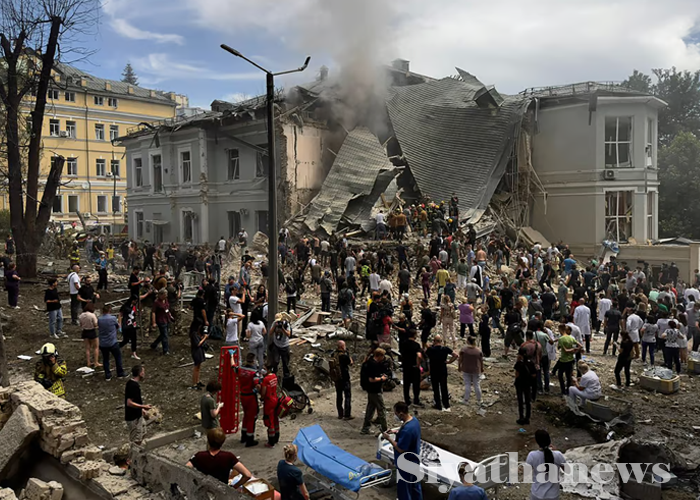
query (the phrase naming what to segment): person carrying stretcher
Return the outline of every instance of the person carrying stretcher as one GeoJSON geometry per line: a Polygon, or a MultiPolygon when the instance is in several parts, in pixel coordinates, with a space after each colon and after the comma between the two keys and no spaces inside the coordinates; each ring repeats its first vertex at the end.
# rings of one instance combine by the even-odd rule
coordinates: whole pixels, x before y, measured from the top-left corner
{"type": "Polygon", "coordinates": [[[263,401],[263,421],[268,430],[268,442],[264,445],[271,449],[279,440],[280,436],[279,413],[279,399],[277,390],[278,388],[278,381],[276,373],[276,367],[269,363],[267,374],[264,378],[261,385],[261,398],[263,401]]]}
{"type": "Polygon", "coordinates": [[[252,447],[258,445],[258,441],[255,440],[255,426],[259,410],[257,393],[260,386],[260,376],[256,368],[256,355],[250,351],[246,356],[245,364],[240,368],[238,374],[239,380],[241,405],[243,409],[243,419],[241,433],[241,443],[245,443],[245,447],[252,447]]]}

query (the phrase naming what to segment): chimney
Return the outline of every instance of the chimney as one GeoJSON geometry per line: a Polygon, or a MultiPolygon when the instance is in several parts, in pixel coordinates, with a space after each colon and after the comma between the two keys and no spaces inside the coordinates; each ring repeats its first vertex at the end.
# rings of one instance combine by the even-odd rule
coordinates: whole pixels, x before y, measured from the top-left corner
{"type": "Polygon", "coordinates": [[[87,79],[83,77],[84,78],[81,78],[79,82],[81,87],[86,87],[87,85],[87,79]]]}
{"type": "Polygon", "coordinates": [[[397,59],[391,62],[393,68],[399,70],[399,71],[408,72],[410,71],[410,61],[402,59],[397,59]]]}
{"type": "Polygon", "coordinates": [[[324,65],[320,67],[319,76],[319,81],[325,81],[328,77],[329,72],[329,68],[324,65]]]}
{"type": "Polygon", "coordinates": [[[134,95],[133,94],[135,93],[134,88],[132,85],[128,85],[128,94],[134,95]]]}
{"type": "Polygon", "coordinates": [[[107,82],[105,84],[105,89],[106,91],[110,91],[112,90],[111,83],[107,82]]]}
{"type": "Polygon", "coordinates": [[[151,98],[155,98],[157,94],[155,90],[150,90],[150,96],[151,98]]]}

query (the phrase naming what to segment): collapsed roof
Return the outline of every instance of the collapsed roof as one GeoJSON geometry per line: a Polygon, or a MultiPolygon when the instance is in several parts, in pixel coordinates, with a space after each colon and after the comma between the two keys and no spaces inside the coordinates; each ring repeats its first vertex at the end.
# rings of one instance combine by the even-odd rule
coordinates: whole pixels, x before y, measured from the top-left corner
{"type": "Polygon", "coordinates": [[[402,169],[392,165],[382,145],[374,134],[364,127],[358,127],[348,134],[318,194],[303,213],[288,224],[292,229],[315,232],[320,229],[329,235],[340,227],[359,227],[368,232],[372,227],[370,218],[372,210],[381,199],[382,195],[394,197],[397,189],[395,179],[402,169]],[[393,194],[387,191],[390,186],[393,194]]]}

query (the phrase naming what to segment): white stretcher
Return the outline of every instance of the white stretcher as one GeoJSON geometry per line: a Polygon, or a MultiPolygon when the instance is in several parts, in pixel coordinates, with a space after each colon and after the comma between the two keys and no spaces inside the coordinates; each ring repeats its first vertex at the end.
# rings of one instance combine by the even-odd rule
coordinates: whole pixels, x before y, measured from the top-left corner
{"type": "MultiPolygon", "coordinates": [[[[473,482],[484,489],[495,488],[505,483],[508,477],[510,464],[508,454],[501,454],[490,457],[478,463],[455,454],[429,443],[427,447],[423,446],[421,452],[421,469],[427,476],[423,481],[428,483],[445,485],[451,487],[460,485],[459,469],[461,464],[465,463],[469,464],[476,477],[486,479],[482,481],[477,480],[473,482]]],[[[394,464],[394,449],[388,441],[379,436],[377,458],[383,462],[394,464]]]]}

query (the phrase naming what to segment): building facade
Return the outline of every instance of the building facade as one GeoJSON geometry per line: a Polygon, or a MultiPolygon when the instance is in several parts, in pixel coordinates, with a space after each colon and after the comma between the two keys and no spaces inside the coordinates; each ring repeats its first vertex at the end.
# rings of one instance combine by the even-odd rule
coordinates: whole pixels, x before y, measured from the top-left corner
{"type": "Polygon", "coordinates": [[[643,244],[658,238],[658,190],[659,182],[657,168],[658,112],[666,103],[654,97],[634,95],[603,95],[591,94],[581,97],[539,100],[536,115],[536,131],[532,146],[532,163],[543,187],[542,193],[537,193],[531,207],[531,225],[552,241],[565,241],[576,251],[588,254],[596,254],[605,239],[622,244],[643,244]]]}
{"type": "MultiPolygon", "coordinates": [[[[54,202],[52,220],[66,222],[76,221],[78,212],[82,213],[88,224],[124,223],[125,204],[128,169],[125,163],[125,149],[111,142],[142,122],[151,122],[175,116],[176,104],[186,101],[186,97],[143,88],[122,82],[98,78],[63,64],[57,64],[50,87],[44,120],[42,174],[47,175],[51,164],[61,155],[65,160],[60,187],[54,202]]],[[[5,208],[9,208],[8,196],[4,194],[1,200],[5,208]]]]}
{"type": "MultiPolygon", "coordinates": [[[[138,241],[189,243],[193,244],[214,243],[221,237],[234,237],[243,228],[252,236],[257,231],[268,233],[268,177],[267,134],[263,106],[252,106],[244,116],[218,111],[212,111],[178,119],[167,125],[154,129],[146,129],[122,138],[130,171],[127,179],[129,237],[138,241]]],[[[316,124],[282,120],[277,123],[278,204],[281,221],[311,199],[325,178],[321,160],[324,128],[316,124]]]]}

